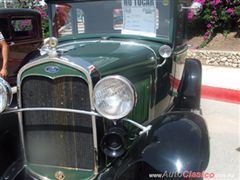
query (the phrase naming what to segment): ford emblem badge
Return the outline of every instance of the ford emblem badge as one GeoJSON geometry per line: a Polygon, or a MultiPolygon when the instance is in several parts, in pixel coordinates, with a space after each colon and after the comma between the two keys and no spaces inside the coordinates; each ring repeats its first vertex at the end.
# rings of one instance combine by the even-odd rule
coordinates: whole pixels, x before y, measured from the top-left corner
{"type": "Polygon", "coordinates": [[[49,73],[54,74],[59,72],[60,68],[56,66],[49,66],[45,67],[45,72],[49,73]]]}

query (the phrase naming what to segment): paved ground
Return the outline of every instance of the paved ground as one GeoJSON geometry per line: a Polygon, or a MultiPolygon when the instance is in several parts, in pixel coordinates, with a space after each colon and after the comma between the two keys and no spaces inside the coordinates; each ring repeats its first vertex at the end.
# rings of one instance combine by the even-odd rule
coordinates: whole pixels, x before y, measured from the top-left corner
{"type": "Polygon", "coordinates": [[[234,104],[217,101],[202,99],[202,105],[203,115],[207,123],[210,137],[210,152],[211,150],[210,158],[210,162],[207,170],[205,171],[215,173],[215,179],[228,180],[240,180],[240,104],[234,104]]]}

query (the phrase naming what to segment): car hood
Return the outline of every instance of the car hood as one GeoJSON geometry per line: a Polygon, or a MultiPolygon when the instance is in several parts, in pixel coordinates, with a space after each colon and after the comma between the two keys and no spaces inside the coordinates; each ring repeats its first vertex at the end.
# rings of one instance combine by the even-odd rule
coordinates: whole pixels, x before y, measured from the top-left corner
{"type": "Polygon", "coordinates": [[[127,71],[132,71],[136,71],[136,73],[142,72],[143,73],[147,71],[152,70],[156,65],[157,58],[154,50],[150,47],[146,45],[138,43],[126,42],[92,41],[94,42],[76,42],[69,45],[65,44],[60,47],[64,53],[62,55],[63,57],[68,59],[81,66],[90,66],[95,68],[99,72],[101,76],[105,76],[111,74],[121,74],[127,71]]]}

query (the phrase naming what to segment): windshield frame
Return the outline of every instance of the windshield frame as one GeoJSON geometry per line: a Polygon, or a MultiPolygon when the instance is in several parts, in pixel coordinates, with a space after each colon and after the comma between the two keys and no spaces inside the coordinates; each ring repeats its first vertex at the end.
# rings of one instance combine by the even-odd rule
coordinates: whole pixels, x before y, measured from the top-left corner
{"type": "MultiPolygon", "coordinates": [[[[170,20],[169,27],[169,32],[168,37],[166,36],[158,36],[154,37],[139,35],[128,34],[112,33],[104,33],[84,34],[78,33],[74,26],[73,24],[73,26],[73,30],[71,35],[64,36],[57,38],[61,41],[63,41],[71,39],[80,39],[99,38],[113,38],[132,39],[145,40],[161,42],[169,43],[169,44],[173,42],[174,38],[173,35],[175,27],[174,26],[174,4],[173,0],[169,0],[169,22],[170,20]]],[[[89,2],[85,0],[71,1],[66,1],[52,0],[50,1],[46,1],[48,2],[49,22],[49,28],[50,36],[54,36],[53,27],[54,22],[53,21],[53,8],[51,8],[57,4],[75,3],[84,2],[89,2]]],[[[75,16],[74,15],[71,19],[71,23],[74,24],[77,20],[76,21],[77,17],[75,16]]],[[[113,1],[111,0],[103,0],[106,1],[113,1]]],[[[93,2],[97,0],[94,0],[90,2],[93,2]]]]}

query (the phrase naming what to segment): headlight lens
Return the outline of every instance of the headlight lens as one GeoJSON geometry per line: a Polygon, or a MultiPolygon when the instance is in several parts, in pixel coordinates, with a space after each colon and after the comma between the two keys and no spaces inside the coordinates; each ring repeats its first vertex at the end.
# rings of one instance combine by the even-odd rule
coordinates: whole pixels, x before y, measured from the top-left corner
{"type": "Polygon", "coordinates": [[[164,58],[169,58],[171,56],[172,52],[172,51],[171,47],[167,45],[164,45],[160,47],[159,50],[159,54],[164,58]]]}
{"type": "Polygon", "coordinates": [[[4,80],[5,79],[0,78],[0,113],[4,111],[6,108],[6,107],[10,105],[12,100],[12,93],[10,85],[4,80]]]}
{"type": "Polygon", "coordinates": [[[109,119],[120,119],[128,115],[131,110],[133,109],[135,102],[135,96],[136,94],[134,89],[131,83],[125,78],[121,76],[109,76],[102,79],[98,82],[94,88],[94,96],[93,94],[94,105],[97,111],[103,116],[109,119]]]}

